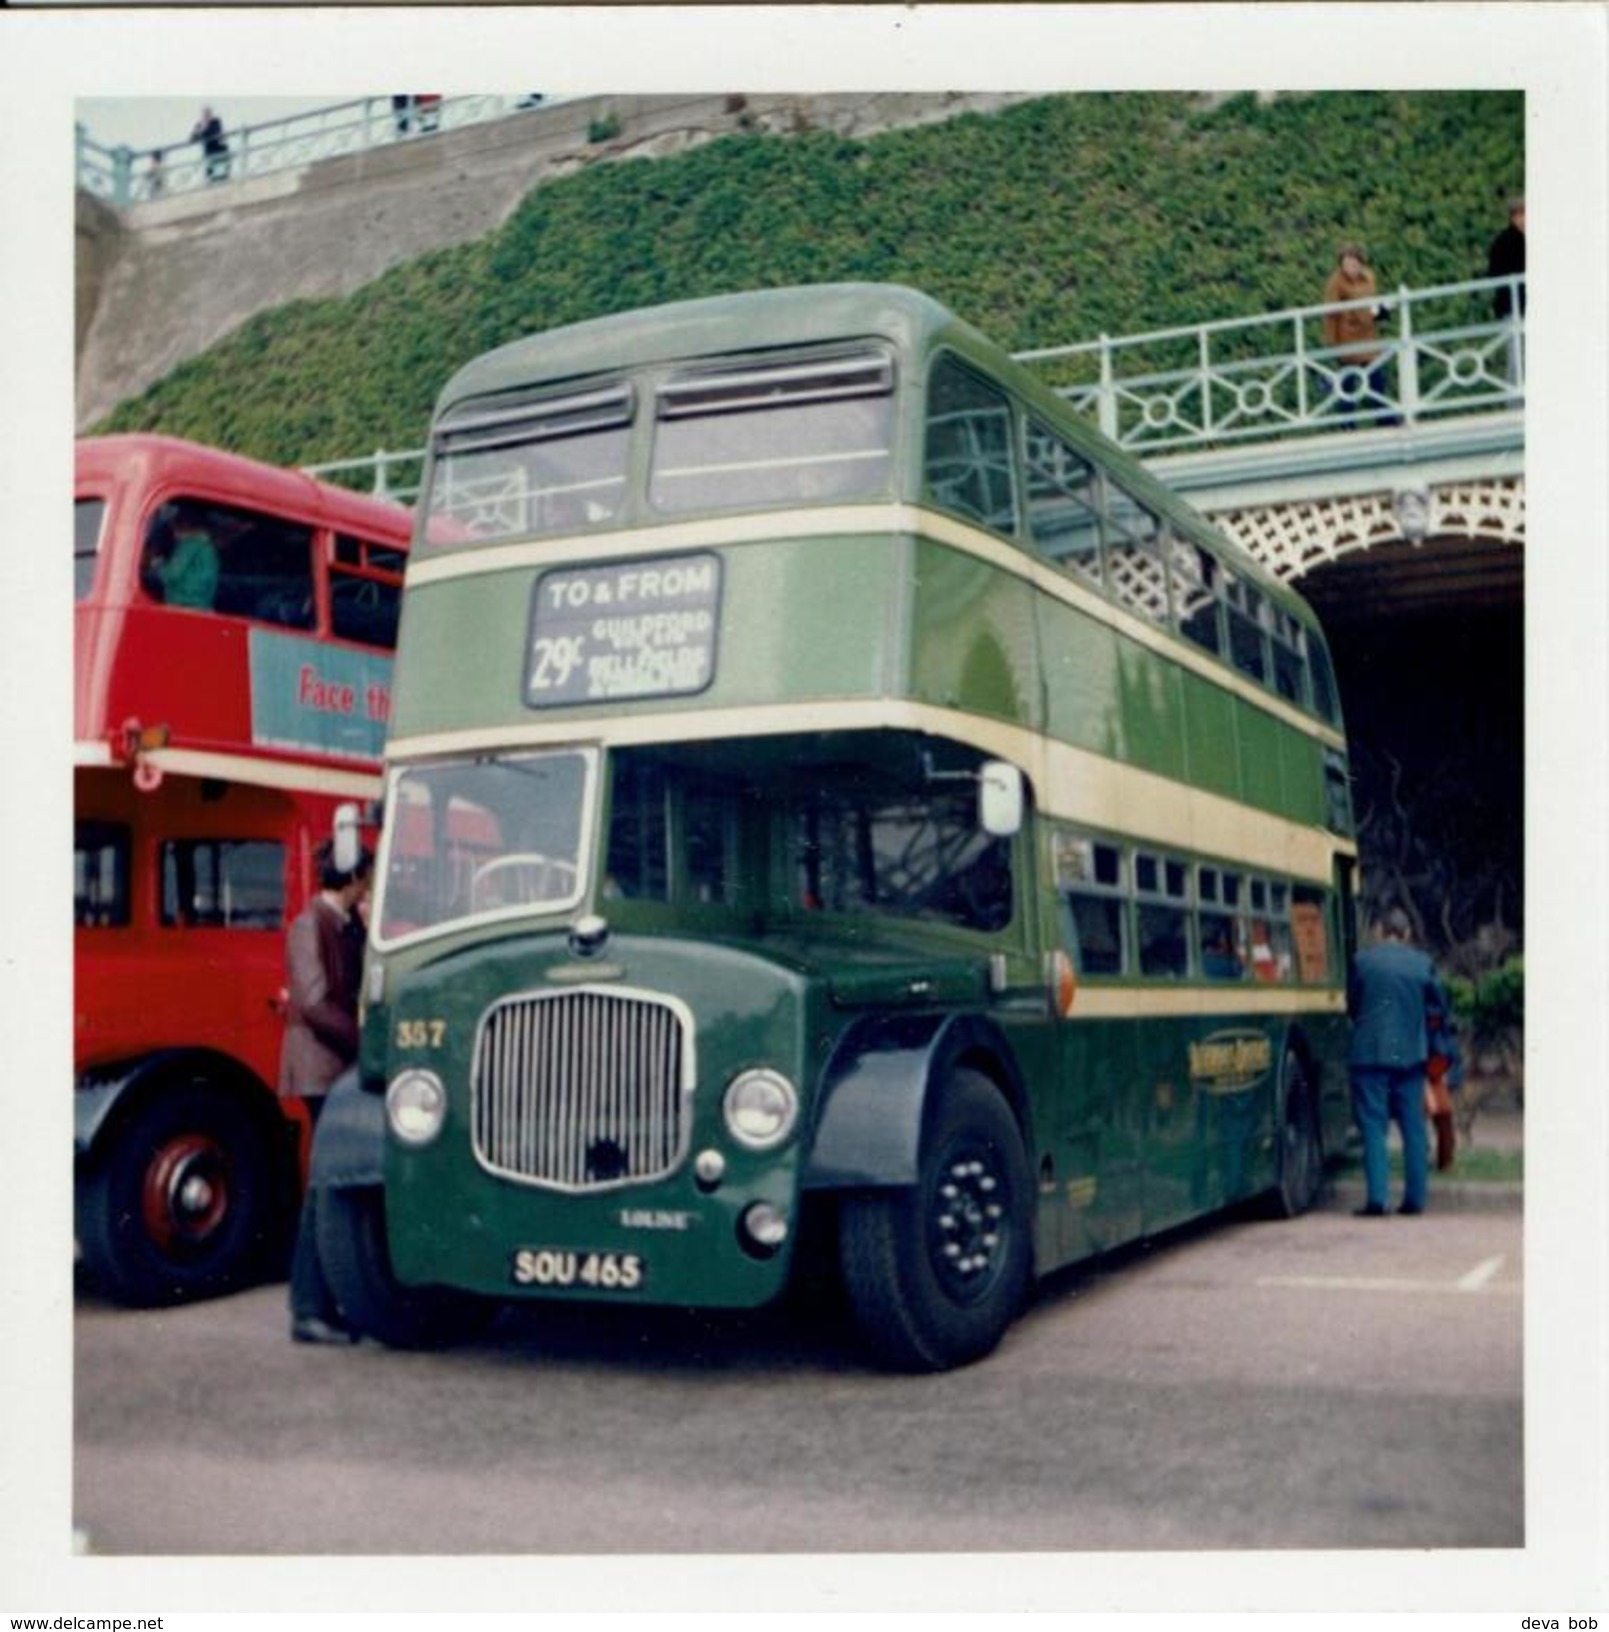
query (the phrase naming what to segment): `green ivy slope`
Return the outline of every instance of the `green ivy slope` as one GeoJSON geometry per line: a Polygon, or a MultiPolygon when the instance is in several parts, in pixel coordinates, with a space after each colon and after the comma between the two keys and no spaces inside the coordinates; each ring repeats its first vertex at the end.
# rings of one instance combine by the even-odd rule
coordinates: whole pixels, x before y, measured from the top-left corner
{"type": "Polygon", "coordinates": [[[926,290],[1013,350],[1316,303],[1340,238],[1359,235],[1369,244],[1382,287],[1424,286],[1482,275],[1486,245],[1502,218],[1501,196],[1523,181],[1523,103],[1518,93],[1324,93],[1262,102],[1245,95],[1214,105],[1182,95],[1066,95],[856,141],[822,133],[729,136],[679,156],[606,163],[538,187],[501,229],[478,242],[423,256],[346,298],[293,302],[265,313],[116,410],[97,430],[165,430],[289,465],[419,445],[436,392],[471,355],[537,330],[640,305],[766,286],[848,279],[897,280],[926,290]]]}

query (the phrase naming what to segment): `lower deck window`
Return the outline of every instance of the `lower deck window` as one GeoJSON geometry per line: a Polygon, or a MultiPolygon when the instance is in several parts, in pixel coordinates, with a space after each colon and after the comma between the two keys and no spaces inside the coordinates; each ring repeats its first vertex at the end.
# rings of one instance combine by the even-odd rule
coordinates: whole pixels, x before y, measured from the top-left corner
{"type": "Polygon", "coordinates": [[[627,753],[615,758],[604,894],[609,898],[704,905],[731,904],[738,892],[736,791],[727,785],[697,781],[671,768],[627,753]]]}
{"type": "Polygon", "coordinates": [[[1178,977],[1189,973],[1189,909],[1187,871],[1184,862],[1141,852],[1135,856],[1135,886],[1138,899],[1136,916],[1139,969],[1143,975],[1178,977]]]}
{"type": "Polygon", "coordinates": [[[276,929],[282,924],[284,909],[284,846],[274,841],[170,840],[161,845],[161,923],[170,927],[244,929],[276,929]]]}
{"type": "Polygon", "coordinates": [[[1127,906],[1124,889],[1123,853],[1119,846],[1059,831],[1053,837],[1055,880],[1061,906],[1063,940],[1080,975],[1122,975],[1128,968],[1127,906]]]}
{"type": "Polygon", "coordinates": [[[129,882],[130,842],[128,829],[115,823],[81,822],[75,828],[74,879],[74,923],[79,928],[125,927],[129,922],[129,882]]]}
{"type": "Polygon", "coordinates": [[[856,789],[824,789],[796,805],[788,827],[796,900],[808,910],[881,913],[950,923],[968,929],[991,932],[1006,928],[1012,917],[1013,881],[1010,844],[978,831],[974,796],[918,794],[873,795],[856,789]]]}

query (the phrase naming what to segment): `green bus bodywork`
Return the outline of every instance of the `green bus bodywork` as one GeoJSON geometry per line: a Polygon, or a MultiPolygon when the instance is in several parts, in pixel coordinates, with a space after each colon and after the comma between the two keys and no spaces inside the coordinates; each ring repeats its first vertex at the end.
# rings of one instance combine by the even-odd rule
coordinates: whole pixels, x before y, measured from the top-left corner
{"type": "MultiPolygon", "coordinates": [[[[1033,1275],[1251,1197],[1300,1211],[1346,1130],[1343,1003],[1352,855],[1344,749],[1322,638],[1312,614],[974,332],[921,295],[874,286],[767,292],[602,320],[507,347],[463,369],[439,402],[432,481],[445,494],[453,452],[502,506],[492,537],[422,519],[405,600],[392,714],[387,832],[370,952],[361,1072],[335,1095],[320,1132],[321,1241],[348,1316],[387,1342],[434,1341],[500,1301],[555,1297],[752,1308],[780,1295],[807,1225],[835,1240],[852,1307],[885,1360],[925,1369],[973,1359],[994,1344],[1033,1275]],[[1109,474],[1111,503],[1142,505],[1158,535],[1207,547],[1304,664],[1281,693],[1179,635],[1180,596],[1152,609],[1091,588],[1035,549],[1022,473],[980,456],[971,488],[1017,484],[1016,521],[1006,525],[936,491],[925,385],[939,357],[1010,394],[1012,448],[1028,415],[1109,474]],[[711,481],[768,482],[725,409],[769,371],[798,365],[801,436],[816,436],[839,392],[884,426],[886,459],[833,445],[794,464],[877,471],[854,493],[665,511],[676,481],[654,429],[710,410],[711,481]],[[582,471],[593,518],[543,535],[535,476],[497,463],[520,436],[608,442],[621,468],[582,471]],[[1021,772],[1028,809],[1015,831],[982,831],[976,785],[995,761],[1021,772]],[[1072,902],[1093,845],[1121,880],[1081,919],[1072,902]],[[403,1138],[382,1104],[402,1078],[401,1100],[430,1110],[427,1137],[403,1138]],[[748,1076],[762,1132],[749,1148],[723,1096],[748,1076]],[[798,1115],[772,1145],[763,1132],[779,1093],[769,1073],[793,1085],[798,1115]],[[1220,921],[1240,936],[1226,977],[1207,938],[1220,921]],[[589,658],[610,616],[627,620],[615,657],[589,658]],[[1106,966],[1074,924],[1111,929],[1106,966]]],[[[956,424],[981,445],[1006,423],[986,413],[956,424]]]]}

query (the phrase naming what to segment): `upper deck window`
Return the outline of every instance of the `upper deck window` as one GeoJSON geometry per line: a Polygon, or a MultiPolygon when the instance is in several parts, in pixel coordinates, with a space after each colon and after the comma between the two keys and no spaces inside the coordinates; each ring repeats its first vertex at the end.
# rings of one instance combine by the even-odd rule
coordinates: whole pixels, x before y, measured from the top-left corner
{"type": "Polygon", "coordinates": [[[1095,585],[1101,584],[1100,504],[1096,473],[1092,464],[1055,433],[1030,420],[1026,427],[1026,505],[1037,551],[1095,585]]]}
{"type": "Polygon", "coordinates": [[[766,365],[698,369],[668,379],[657,392],[655,438],[649,497],[655,509],[676,513],[832,502],[875,496],[885,489],[890,471],[894,372],[892,359],[879,350],[766,365]]]}
{"type": "Polygon", "coordinates": [[[1161,548],[1163,533],[1162,521],[1151,508],[1114,483],[1108,481],[1105,520],[1106,561],[1109,586],[1116,599],[1153,622],[1165,625],[1168,620],[1168,599],[1166,575],[1161,548]]]}
{"type": "Polygon", "coordinates": [[[315,620],[311,527],[237,506],[183,497],[160,504],[147,525],[141,565],[141,584],[149,595],[168,606],[220,612],[295,628],[311,628],[315,620]]]}
{"type": "Polygon", "coordinates": [[[1219,621],[1221,573],[1216,557],[1192,541],[1172,536],[1169,553],[1174,613],[1180,633],[1208,651],[1217,654],[1222,652],[1222,635],[1219,621]]]}
{"type": "Polygon", "coordinates": [[[1007,535],[1017,532],[1010,408],[1004,393],[947,356],[935,363],[929,385],[925,478],[933,500],[943,507],[1007,535]]]}
{"type": "Polygon", "coordinates": [[[331,632],[339,638],[388,650],[395,648],[400,611],[404,551],[343,534],[336,537],[334,558],[329,577],[331,632]]]}
{"type": "Polygon", "coordinates": [[[74,527],[75,601],[86,598],[92,586],[107,505],[103,498],[82,497],[75,500],[74,527]]]}
{"type": "Polygon", "coordinates": [[[550,535],[607,523],[619,512],[625,493],[627,454],[635,397],[629,384],[616,383],[565,395],[515,402],[465,404],[449,412],[436,428],[434,464],[426,503],[427,541],[435,545],[550,535]]]}

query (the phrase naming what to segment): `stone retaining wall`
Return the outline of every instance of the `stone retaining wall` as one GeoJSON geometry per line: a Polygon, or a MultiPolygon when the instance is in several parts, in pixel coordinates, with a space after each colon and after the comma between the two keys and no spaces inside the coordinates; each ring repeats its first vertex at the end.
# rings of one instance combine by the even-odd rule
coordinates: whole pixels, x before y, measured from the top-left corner
{"type": "Polygon", "coordinates": [[[855,136],[997,108],[1021,98],[1005,93],[838,93],[834,94],[671,97],[612,96],[580,99],[198,191],[135,204],[117,213],[80,195],[78,213],[77,421],[80,431],[231,332],[253,314],[292,299],[346,295],[395,266],[434,249],[475,239],[500,225],[535,185],[598,163],[671,154],[738,131],[785,133],[824,128],[855,136]],[[619,131],[603,142],[590,139],[605,123],[619,131]]]}

